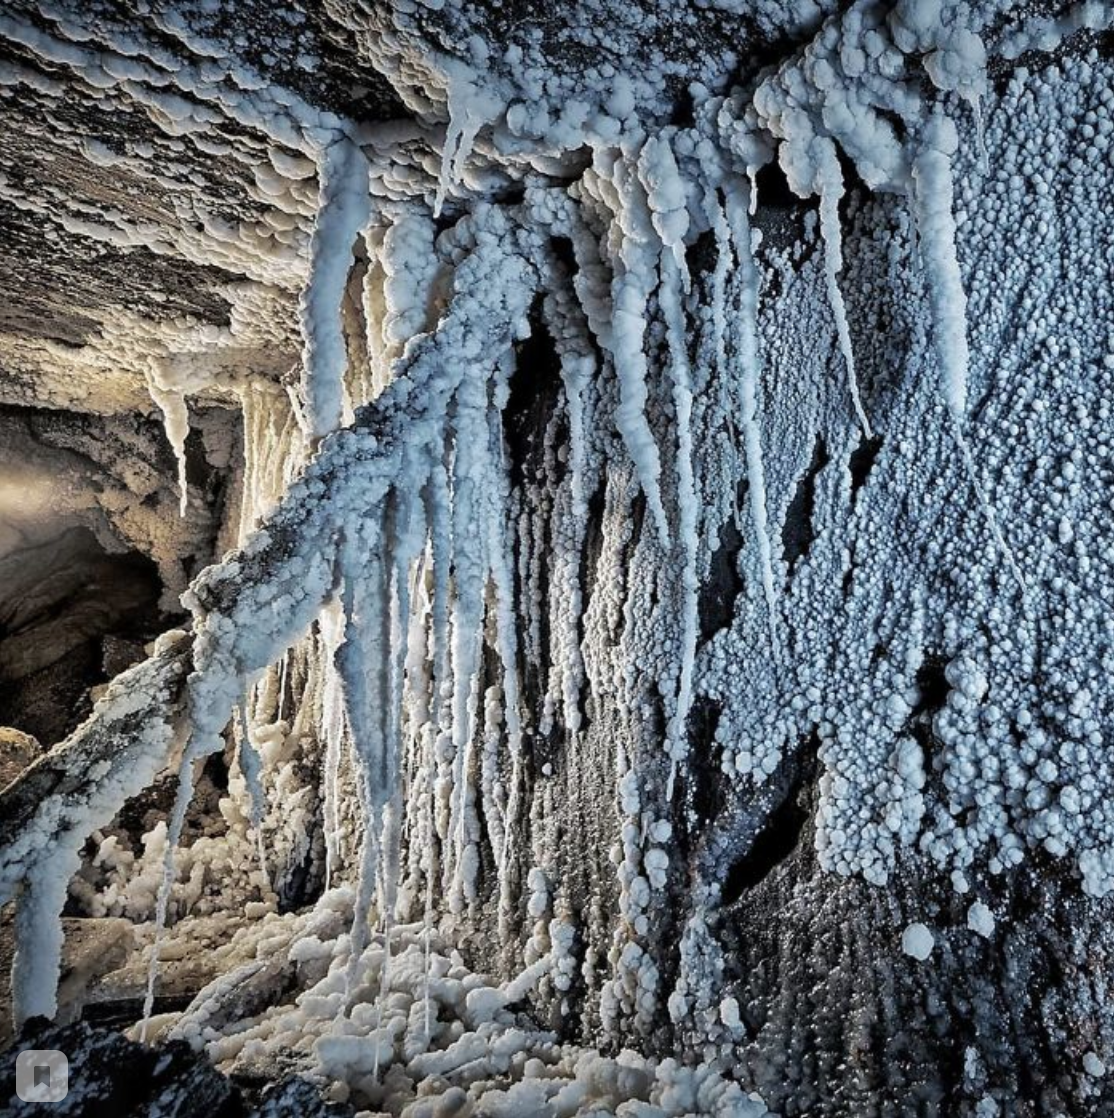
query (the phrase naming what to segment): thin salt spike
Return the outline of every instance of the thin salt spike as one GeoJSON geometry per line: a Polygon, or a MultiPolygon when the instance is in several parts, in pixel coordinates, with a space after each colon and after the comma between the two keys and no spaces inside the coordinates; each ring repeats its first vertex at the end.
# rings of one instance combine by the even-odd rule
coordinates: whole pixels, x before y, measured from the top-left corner
{"type": "Polygon", "coordinates": [[[820,228],[825,251],[824,259],[827,294],[836,327],[839,346],[845,364],[848,386],[856,414],[865,438],[872,439],[873,433],[862,403],[856,373],[853,350],[845,304],[839,284],[838,277],[843,266],[842,239],[838,209],[843,193],[842,175],[833,145],[829,141],[826,150],[828,158],[823,161],[820,191],[820,228]]]}
{"type": "Polygon", "coordinates": [[[661,280],[658,296],[666,327],[677,434],[676,473],[679,537],[683,553],[682,592],[684,596],[682,616],[682,650],[675,712],[666,731],[671,762],[666,794],[667,801],[672,799],[677,765],[687,743],[687,723],[692,701],[692,683],[698,632],[697,523],[697,505],[693,464],[693,446],[691,426],[693,395],[686,351],[685,324],[680,298],[682,282],[673,255],[664,250],[660,260],[661,280]]]}
{"type": "Polygon", "coordinates": [[[380,974],[380,982],[376,1005],[376,1046],[372,1077],[377,1085],[379,1081],[381,1043],[380,1032],[382,1028],[383,1008],[390,991],[391,971],[391,941],[394,928],[394,912],[397,896],[396,884],[399,872],[401,843],[401,820],[402,812],[401,795],[396,795],[384,812],[384,832],[382,844],[383,858],[383,875],[382,917],[384,928],[384,951],[380,974]]]}
{"type": "Polygon", "coordinates": [[[364,832],[351,935],[352,946],[347,975],[347,994],[353,994],[359,963],[369,939],[368,922],[374,893],[378,860],[378,830],[381,824],[383,804],[390,797],[385,717],[390,696],[385,669],[389,636],[382,562],[375,553],[376,539],[346,540],[342,548],[343,598],[346,621],[345,640],[337,656],[342,678],[358,776],[357,786],[364,819],[364,832]]]}
{"type": "Polygon", "coordinates": [[[461,80],[454,81],[450,80],[448,98],[449,120],[443,144],[437,187],[433,205],[433,217],[440,217],[445,200],[452,185],[459,180],[483,121],[473,110],[473,100],[476,92],[469,82],[461,80]]]}
{"type": "Polygon", "coordinates": [[[957,233],[953,210],[952,158],[958,147],[958,137],[951,119],[938,113],[926,125],[913,166],[913,212],[931,311],[934,344],[941,372],[941,391],[968,474],[995,544],[1024,596],[1028,589],[980,484],[963,429],[967,398],[970,355],[967,337],[967,301],[957,255],[957,233]]]}
{"type": "Polygon", "coordinates": [[[989,155],[985,140],[985,121],[981,95],[974,95],[971,99],[971,103],[975,126],[976,140],[976,150],[979,158],[980,170],[985,174],[989,172],[989,155]]]}
{"type": "MultiPolygon", "coordinates": [[[[663,547],[669,543],[669,530],[660,491],[660,454],[646,414],[649,397],[648,366],[645,349],[646,310],[655,271],[656,255],[650,245],[656,240],[647,198],[633,166],[618,158],[610,170],[614,206],[609,243],[618,247],[612,255],[611,318],[608,339],[619,388],[619,400],[615,410],[615,423],[632,461],[663,547]]],[[[608,170],[605,162],[600,164],[601,171],[608,170]]]]}
{"type": "Polygon", "coordinates": [[[193,795],[193,766],[195,759],[192,737],[185,750],[180,765],[175,799],[168,824],[162,876],[156,901],[155,932],[151,950],[140,1032],[140,1043],[146,1043],[155,994],[160,948],[164,934],[175,870],[175,852],[181,837],[186,812],[193,795]]]}
{"type": "Polygon", "coordinates": [[[276,708],[276,720],[281,721],[283,713],[288,672],[289,658],[289,650],[282,657],[281,663],[278,694],[276,708]]]}
{"type": "Polygon", "coordinates": [[[340,764],[344,732],[344,717],[343,698],[336,657],[340,641],[343,615],[339,601],[334,600],[322,611],[321,626],[324,648],[324,666],[325,678],[322,697],[322,718],[326,747],[324,774],[325,795],[323,808],[326,846],[325,892],[331,888],[339,855],[337,840],[340,764]]]}
{"type": "Polygon", "coordinates": [[[370,215],[369,164],[360,146],[346,137],[338,135],[321,153],[318,169],[319,205],[309,248],[309,274],[298,305],[304,342],[302,389],[306,406],[307,435],[318,439],[338,427],[342,421],[347,350],[341,313],[353,258],[354,247],[370,215]]]}
{"type": "Polygon", "coordinates": [[[249,795],[251,823],[254,830],[261,871],[265,884],[269,883],[263,833],[263,826],[266,809],[266,795],[262,780],[262,761],[257,749],[251,740],[247,698],[238,709],[240,728],[240,745],[238,757],[240,767],[249,795]]]}
{"type": "MultiPolygon", "coordinates": [[[[492,478],[487,516],[490,574],[495,596],[496,642],[503,673],[503,713],[508,749],[512,759],[511,792],[506,814],[514,819],[521,791],[522,741],[517,633],[513,596],[513,578],[503,510],[510,506],[510,487],[503,456],[503,431],[499,409],[494,409],[491,418],[490,444],[498,448],[498,462],[493,454],[488,454],[488,471],[492,478]]],[[[512,845],[512,829],[505,823],[499,861],[500,909],[506,905],[509,882],[508,866],[512,845]]]]}
{"type": "Polygon", "coordinates": [[[188,514],[188,493],[186,443],[190,430],[189,411],[184,394],[180,390],[165,387],[158,382],[155,370],[151,367],[146,375],[149,394],[162,413],[165,433],[175,455],[177,470],[177,482],[179,490],[179,511],[182,519],[188,514]]]}
{"type": "Polygon", "coordinates": [[[993,540],[1000,555],[1010,571],[1021,592],[1024,600],[1028,595],[1028,587],[1011,550],[1001,531],[989,500],[978,478],[975,463],[967,440],[958,421],[953,418],[951,424],[953,434],[959,447],[964,466],[981,510],[986,519],[993,540]]]}
{"type": "Polygon", "coordinates": [[[433,727],[429,737],[430,747],[427,794],[428,832],[426,846],[427,868],[424,919],[424,974],[423,993],[425,1032],[427,1039],[431,1036],[431,980],[434,866],[433,862],[437,758],[436,753],[444,713],[443,692],[449,672],[449,574],[451,559],[451,518],[447,475],[443,464],[438,463],[431,472],[426,489],[427,517],[430,527],[429,550],[433,588],[431,620],[433,668],[433,727]]]}
{"type": "Polygon", "coordinates": [[[760,280],[754,257],[749,219],[737,189],[728,183],[725,191],[728,219],[732,232],[741,280],[739,330],[741,417],[752,520],[755,532],[767,608],[772,650],[775,661],[780,659],[780,642],[776,625],[777,608],[772,561],[772,550],[768,526],[765,483],[757,409],[757,392],[759,379],[758,302],[760,280]]]}
{"type": "MultiPolygon", "coordinates": [[[[384,928],[384,952],[376,1010],[376,1048],[372,1082],[379,1082],[380,1053],[379,1032],[381,1028],[384,1002],[389,994],[392,932],[397,899],[401,857],[402,811],[400,777],[403,697],[408,646],[408,620],[411,609],[409,570],[425,538],[425,526],[420,501],[411,500],[407,493],[396,494],[395,531],[390,565],[389,672],[389,705],[385,714],[387,725],[387,762],[393,793],[384,810],[383,858],[381,900],[381,917],[384,928]]],[[[407,477],[417,477],[418,470],[412,467],[404,471],[407,477]]]]}

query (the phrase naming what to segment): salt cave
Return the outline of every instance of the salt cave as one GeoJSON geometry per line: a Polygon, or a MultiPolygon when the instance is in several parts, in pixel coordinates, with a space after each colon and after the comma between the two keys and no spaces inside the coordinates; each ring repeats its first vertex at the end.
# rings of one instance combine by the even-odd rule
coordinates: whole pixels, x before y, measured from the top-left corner
{"type": "Polygon", "coordinates": [[[0,950],[0,1113],[18,1115],[494,1118],[1114,1115],[1114,535],[1114,4],[1089,0],[572,0],[6,0],[0,15],[0,950]]]}

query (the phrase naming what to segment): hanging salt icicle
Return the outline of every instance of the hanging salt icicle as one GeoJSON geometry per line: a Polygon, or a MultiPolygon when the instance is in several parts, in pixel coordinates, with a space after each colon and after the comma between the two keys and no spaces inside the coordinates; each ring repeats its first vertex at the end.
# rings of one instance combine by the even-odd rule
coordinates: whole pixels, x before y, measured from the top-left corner
{"type": "Polygon", "coordinates": [[[652,519],[664,544],[670,537],[660,490],[660,455],[646,415],[648,400],[648,367],[644,347],[647,305],[656,275],[656,245],[659,240],[653,228],[648,201],[634,165],[615,151],[597,151],[593,176],[585,175],[585,185],[595,184],[600,201],[612,211],[610,242],[618,247],[612,253],[611,315],[610,330],[600,341],[610,350],[621,393],[615,412],[615,423],[633,462],[652,519]]]}
{"type": "Polygon", "coordinates": [[[276,707],[276,718],[281,719],[283,714],[285,698],[287,690],[287,686],[289,667],[289,650],[283,654],[279,676],[278,689],[276,707]]]}
{"type": "Polygon", "coordinates": [[[760,279],[753,253],[752,236],[746,206],[736,185],[727,180],[724,190],[728,221],[731,228],[740,277],[740,314],[738,328],[738,345],[740,364],[741,419],[748,479],[749,498],[767,607],[772,649],[776,658],[781,654],[777,626],[777,602],[773,577],[772,550],[768,526],[765,483],[757,409],[757,394],[760,364],[758,341],[758,303],[760,279]]]}
{"type": "Polygon", "coordinates": [[[716,263],[710,278],[711,290],[710,308],[713,336],[713,349],[716,371],[721,379],[726,380],[727,368],[726,338],[727,334],[727,303],[726,288],[732,252],[732,238],[730,229],[716,190],[709,185],[703,193],[702,204],[705,216],[715,238],[716,246],[716,263]]]}
{"type": "Polygon", "coordinates": [[[190,431],[189,412],[184,393],[180,390],[167,386],[161,376],[161,369],[153,360],[147,372],[147,385],[150,396],[162,413],[166,437],[174,452],[177,464],[177,474],[179,493],[179,510],[182,517],[186,516],[188,505],[186,442],[190,431]]]}
{"type": "Polygon", "coordinates": [[[843,178],[834,145],[830,139],[822,138],[815,143],[821,146],[816,184],[820,195],[820,226],[824,249],[825,280],[829,302],[835,322],[839,346],[844,362],[851,399],[865,439],[873,439],[873,433],[862,403],[857,380],[854,357],[847,314],[838,278],[843,266],[842,241],[838,207],[844,192],[843,178]]]}
{"type": "Polygon", "coordinates": [[[485,496],[486,514],[484,518],[486,530],[485,545],[487,551],[489,572],[495,600],[496,648],[503,672],[504,712],[508,747],[513,757],[519,758],[522,739],[519,700],[518,651],[513,579],[510,556],[510,542],[507,536],[505,512],[511,505],[510,487],[505,464],[502,459],[503,445],[502,414],[507,395],[506,383],[513,368],[513,352],[507,351],[502,366],[507,373],[488,418],[487,474],[489,482],[485,496]]]}
{"type": "Polygon", "coordinates": [[[339,776],[345,723],[342,686],[336,663],[336,654],[343,636],[343,614],[339,600],[333,599],[322,611],[319,624],[322,638],[324,679],[322,694],[322,728],[326,746],[323,777],[323,816],[326,848],[325,891],[330,889],[335,877],[339,856],[339,776]]]}
{"type": "Polygon", "coordinates": [[[156,903],[154,940],[151,949],[140,1030],[140,1041],[146,1043],[151,1014],[153,1009],[161,942],[164,937],[175,870],[175,853],[181,838],[186,812],[193,796],[194,782],[193,768],[201,753],[197,736],[193,735],[187,744],[180,763],[175,798],[168,821],[163,869],[156,903]]]}
{"type": "Polygon", "coordinates": [[[962,422],[966,408],[969,350],[966,332],[966,299],[956,252],[956,229],[953,211],[953,184],[951,160],[958,146],[958,136],[950,118],[936,114],[926,127],[913,164],[913,207],[932,316],[934,343],[940,366],[941,389],[945,403],[954,422],[962,422]]]}
{"type": "MultiPolygon", "coordinates": [[[[380,905],[380,917],[383,927],[384,951],[376,1010],[376,1034],[381,1028],[383,1008],[390,987],[391,939],[397,904],[400,872],[403,813],[401,772],[403,699],[406,664],[409,657],[410,571],[426,539],[427,529],[421,493],[424,483],[423,448],[419,445],[404,453],[403,473],[413,484],[394,493],[388,588],[389,598],[389,654],[387,707],[385,711],[387,788],[383,811],[380,905]]],[[[379,1049],[377,1045],[372,1081],[379,1082],[379,1049]]]]}
{"type": "Polygon", "coordinates": [[[966,406],[970,355],[967,337],[967,302],[958,261],[953,206],[952,158],[958,148],[958,138],[953,121],[937,112],[926,125],[913,164],[912,205],[931,311],[934,346],[941,372],[941,390],[966,469],[998,551],[1024,594],[1026,582],[1000,529],[991,506],[980,483],[963,429],[966,406]]]}
{"type": "MultiPolygon", "coordinates": [[[[380,970],[380,980],[375,1009],[375,1033],[377,1038],[381,1035],[384,1006],[389,995],[391,982],[391,945],[397,896],[397,883],[399,874],[403,807],[400,787],[384,808],[382,848],[382,867],[381,916],[383,924],[383,958],[380,970]]],[[[371,1082],[378,1084],[379,1080],[381,1056],[381,1045],[376,1043],[371,1082]]]]}
{"type": "Polygon", "coordinates": [[[236,538],[237,544],[242,545],[246,540],[252,528],[253,509],[255,505],[254,495],[257,483],[257,459],[253,449],[256,444],[256,434],[259,418],[259,409],[257,405],[255,392],[252,385],[248,385],[240,393],[241,408],[242,474],[239,511],[239,522],[236,538]]]}
{"type": "MultiPolygon", "coordinates": [[[[451,504],[447,472],[442,460],[432,464],[423,495],[429,531],[429,564],[432,576],[432,595],[430,611],[432,670],[432,725],[428,733],[428,782],[426,790],[427,806],[424,841],[426,856],[426,881],[423,916],[424,934],[423,946],[424,966],[423,999],[425,1034],[428,1039],[432,1029],[431,981],[434,893],[434,859],[437,804],[438,753],[443,733],[445,688],[450,676],[450,620],[451,504]]],[[[447,843],[442,843],[442,850],[447,850],[447,843]]]]}
{"type": "MultiPolygon", "coordinates": [[[[733,250],[732,234],[717,190],[708,183],[703,191],[701,201],[703,212],[715,239],[716,249],[716,262],[710,278],[711,287],[710,312],[712,325],[715,384],[722,387],[731,383],[727,359],[727,282],[733,250]]],[[[724,414],[730,442],[736,453],[738,444],[732,404],[724,402],[724,414]]],[[[742,532],[743,528],[736,487],[732,486],[730,497],[732,508],[732,521],[737,531],[742,532]]]]}
{"type": "Polygon", "coordinates": [[[664,137],[650,137],[644,144],[638,158],[638,175],[645,190],[651,214],[651,220],[663,246],[671,252],[683,289],[687,292],[691,286],[685,253],[685,235],[688,230],[689,220],[684,184],[668,139],[664,137]]]}
{"type": "MultiPolygon", "coordinates": [[[[513,366],[513,354],[507,353],[504,366],[507,376],[503,379],[489,421],[488,471],[491,481],[488,488],[486,520],[490,578],[494,596],[496,647],[503,673],[502,690],[502,722],[511,759],[510,796],[506,809],[507,818],[516,817],[522,787],[523,767],[517,629],[514,596],[514,584],[505,516],[511,503],[509,481],[502,458],[503,442],[502,411],[506,398],[506,384],[513,366]]],[[[508,869],[511,861],[513,836],[513,828],[504,820],[501,824],[504,837],[497,855],[501,909],[509,898],[510,880],[508,869]]],[[[489,800],[497,813],[502,810],[489,795],[489,800]]]]}
{"type": "Polygon", "coordinates": [[[452,502],[452,563],[456,593],[452,605],[452,698],[453,798],[450,824],[454,856],[453,875],[449,891],[449,907],[454,913],[462,910],[465,896],[472,891],[475,867],[469,858],[467,818],[471,776],[467,762],[472,745],[478,702],[476,681],[482,646],[486,579],[488,574],[485,488],[490,482],[486,461],[488,392],[486,379],[472,374],[460,386],[456,399],[452,502]]]}
{"type": "Polygon", "coordinates": [[[342,307],[353,258],[353,247],[370,214],[368,162],[359,145],[342,135],[323,149],[319,164],[319,207],[310,245],[309,275],[299,303],[303,340],[303,392],[309,436],[319,438],[340,425],[344,407],[347,352],[343,328],[342,307]]]}
{"type": "Polygon", "coordinates": [[[450,188],[461,179],[464,166],[472,150],[476,138],[485,121],[494,117],[498,107],[492,103],[491,97],[473,84],[471,71],[461,63],[451,59],[447,64],[448,106],[449,120],[442,148],[440,169],[433,207],[434,218],[439,217],[450,188]]]}
{"type": "Polygon", "coordinates": [[[390,646],[387,569],[379,553],[379,532],[367,530],[343,541],[340,556],[340,572],[343,583],[342,599],[345,617],[345,639],[336,656],[342,680],[357,776],[357,787],[364,828],[351,934],[351,947],[347,975],[347,989],[350,996],[357,986],[358,968],[370,936],[369,921],[378,870],[380,830],[384,820],[383,810],[393,793],[394,774],[390,765],[387,721],[390,698],[389,678],[390,646]]]}
{"type": "Polygon", "coordinates": [[[551,584],[550,691],[546,698],[546,710],[560,700],[567,729],[574,734],[581,728],[580,694],[584,683],[584,666],[580,634],[583,598],[579,557],[582,552],[588,513],[585,485],[588,433],[595,386],[596,359],[586,318],[567,288],[567,278],[561,272],[548,290],[542,306],[543,321],[553,341],[559,359],[568,420],[569,503],[571,515],[562,521],[570,535],[566,554],[556,555],[551,584]]]}
{"type": "Polygon", "coordinates": [[[262,779],[262,759],[250,735],[250,721],[247,708],[249,701],[246,697],[239,710],[240,736],[238,762],[248,791],[250,818],[255,835],[261,871],[265,884],[269,882],[263,827],[266,810],[266,794],[262,779]]]}
{"type": "Polygon", "coordinates": [[[678,536],[683,555],[681,582],[682,604],[681,631],[681,656],[675,709],[667,727],[667,747],[671,760],[666,796],[672,798],[677,765],[687,749],[687,722],[692,703],[692,686],[698,631],[697,520],[698,510],[693,464],[693,444],[691,426],[693,396],[687,354],[684,317],[680,296],[683,278],[679,275],[674,257],[663,250],[660,263],[661,275],[658,298],[666,328],[669,374],[672,382],[677,438],[676,458],[678,521],[678,536]]]}
{"type": "Polygon", "coordinates": [[[984,173],[989,173],[989,155],[985,138],[985,121],[981,94],[973,94],[968,99],[972,109],[975,127],[976,149],[979,160],[980,170],[984,173]]]}

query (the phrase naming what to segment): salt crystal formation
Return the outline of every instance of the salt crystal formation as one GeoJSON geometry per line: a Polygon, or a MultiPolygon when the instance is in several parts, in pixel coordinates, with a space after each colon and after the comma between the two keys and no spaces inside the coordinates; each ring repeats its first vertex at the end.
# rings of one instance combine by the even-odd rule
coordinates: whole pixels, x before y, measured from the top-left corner
{"type": "Polygon", "coordinates": [[[193,628],[114,683],[89,720],[38,764],[81,773],[0,831],[0,898],[16,900],[15,1021],[56,1013],[64,905],[139,924],[146,1001],[137,1039],[183,1038],[227,1072],[296,1065],[334,1102],[391,1115],[683,1115],[1088,1112],[1101,1104],[1114,1027],[1103,973],[1114,868],[1114,770],[1105,750],[1114,716],[1114,554],[1110,542],[1114,93],[1103,3],[1048,13],[1002,0],[621,5],[589,0],[543,18],[521,5],[327,3],[329,27],[397,104],[397,115],[368,120],[331,90],[319,17],[291,3],[236,24],[215,5],[96,6],[45,0],[0,14],[0,96],[49,114],[51,143],[176,200],[142,218],[78,183],[46,194],[15,164],[0,176],[2,203],[98,245],[222,269],[222,323],[107,305],[81,346],[2,335],[5,402],[75,408],[86,380],[100,413],[155,408],[174,454],[181,516],[204,500],[190,485],[191,416],[201,401],[237,414],[239,459],[220,537],[230,548],[184,590],[193,628]],[[156,1013],[160,981],[222,929],[221,970],[182,1013],[156,1013]],[[175,801],[137,846],[112,821],[121,807],[170,769],[175,801]],[[66,122],[75,97],[136,122],[100,140],[66,122]],[[222,756],[229,782],[199,834],[193,795],[222,756]],[[1051,1034],[1047,1090],[1017,1069],[1051,1034]],[[211,187],[234,182],[241,218],[211,187]],[[1001,1039],[1016,1010],[1026,1039],[1001,1039]]]}

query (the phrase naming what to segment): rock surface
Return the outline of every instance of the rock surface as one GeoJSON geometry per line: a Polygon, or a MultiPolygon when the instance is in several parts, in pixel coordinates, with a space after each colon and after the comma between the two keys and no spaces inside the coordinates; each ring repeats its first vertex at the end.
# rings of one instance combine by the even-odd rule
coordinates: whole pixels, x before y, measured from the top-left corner
{"type": "Polygon", "coordinates": [[[354,1113],[350,1109],[323,1102],[316,1088],[294,1077],[261,1089],[255,1084],[243,1090],[211,1067],[208,1062],[179,1040],[154,1049],[131,1042],[113,1030],[94,1027],[82,1022],[59,1028],[38,1020],[29,1022],[16,1044],[0,1055],[0,1113],[17,1118],[243,1118],[346,1118],[354,1113]],[[54,1050],[65,1054],[69,1063],[69,1090],[65,1099],[56,1103],[22,1103],[13,1092],[17,1052],[27,1049],[54,1050]]]}

